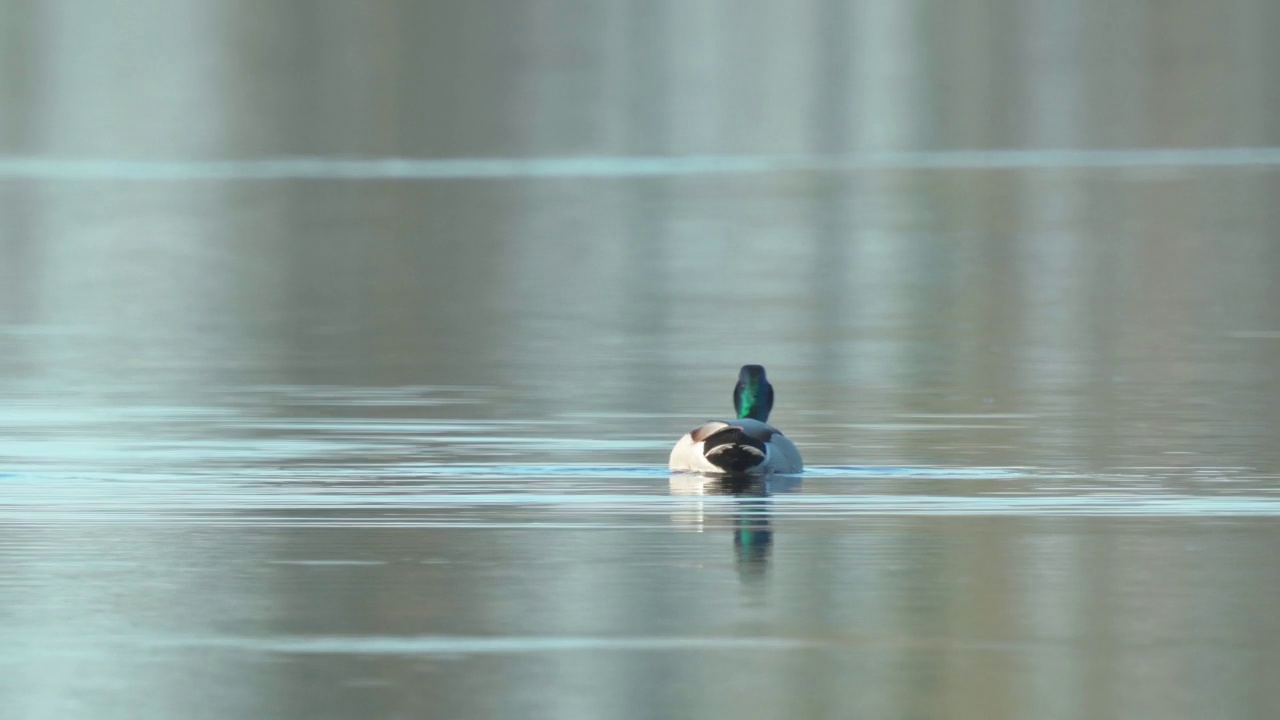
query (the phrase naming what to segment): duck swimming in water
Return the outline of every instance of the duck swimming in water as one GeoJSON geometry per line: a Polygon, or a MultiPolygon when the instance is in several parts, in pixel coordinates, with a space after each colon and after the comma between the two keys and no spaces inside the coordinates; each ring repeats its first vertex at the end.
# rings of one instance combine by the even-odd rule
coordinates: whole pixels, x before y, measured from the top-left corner
{"type": "Polygon", "coordinates": [[[680,438],[670,454],[669,468],[674,471],[762,475],[772,473],[800,473],[804,469],[800,453],[793,443],[767,421],[774,399],[774,392],[763,367],[758,365],[745,365],[741,369],[732,395],[737,416],[733,421],[709,421],[680,438]]]}

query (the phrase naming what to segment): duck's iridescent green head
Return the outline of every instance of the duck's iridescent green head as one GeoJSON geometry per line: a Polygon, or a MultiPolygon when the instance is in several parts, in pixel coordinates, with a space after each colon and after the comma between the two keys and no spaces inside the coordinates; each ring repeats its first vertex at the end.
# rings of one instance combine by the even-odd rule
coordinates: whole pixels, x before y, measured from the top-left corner
{"type": "Polygon", "coordinates": [[[773,405],[774,396],[772,386],[768,381],[763,367],[759,365],[746,365],[741,368],[738,381],[734,389],[733,396],[734,405],[739,419],[748,418],[766,422],[773,405]]]}

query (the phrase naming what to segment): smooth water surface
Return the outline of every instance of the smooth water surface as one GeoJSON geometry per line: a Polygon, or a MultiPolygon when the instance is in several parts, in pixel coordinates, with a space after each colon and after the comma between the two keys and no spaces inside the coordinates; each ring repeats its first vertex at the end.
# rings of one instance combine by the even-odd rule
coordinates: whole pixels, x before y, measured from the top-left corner
{"type": "Polygon", "coordinates": [[[1188,3],[795,3],[742,9],[715,2],[497,3],[238,6],[190,0],[77,5],[1,2],[0,124],[0,718],[15,720],[446,718],[1275,718],[1280,710],[1280,157],[1273,2],[1244,0],[1217,9],[1188,3]],[[738,365],[765,363],[779,393],[773,420],[799,445],[809,466],[804,476],[732,483],[666,472],[666,454],[678,435],[729,408],[738,365]]]}

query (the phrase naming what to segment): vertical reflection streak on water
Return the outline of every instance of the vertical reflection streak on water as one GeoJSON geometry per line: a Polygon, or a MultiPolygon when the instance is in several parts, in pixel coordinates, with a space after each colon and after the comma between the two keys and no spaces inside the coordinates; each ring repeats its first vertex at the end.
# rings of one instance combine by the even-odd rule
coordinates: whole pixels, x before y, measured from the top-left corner
{"type": "Polygon", "coordinates": [[[580,154],[587,148],[609,145],[613,122],[603,111],[609,104],[602,100],[609,91],[608,72],[614,53],[608,44],[611,34],[612,15],[617,11],[607,5],[559,0],[543,0],[532,4],[529,12],[531,25],[527,40],[540,71],[526,76],[530,86],[524,90],[532,102],[529,129],[532,155],[555,153],[580,154]],[[579,62],[579,58],[592,58],[593,62],[579,62]]]}
{"type": "Polygon", "coordinates": [[[1035,147],[1078,147],[1085,93],[1081,67],[1073,59],[1082,56],[1083,0],[1033,0],[1016,8],[1021,28],[1015,50],[1021,74],[1019,78],[1022,96],[1027,98],[1025,124],[1020,133],[1026,138],[1020,145],[1035,147]]]}
{"type": "MultiPolygon", "coordinates": [[[[1023,600],[1016,609],[1019,614],[1014,623],[1016,632],[1025,632],[1038,637],[1069,637],[1079,634],[1082,595],[1073,584],[1073,579],[1084,577],[1085,563],[1078,538],[1054,530],[1057,523],[1052,522],[1032,533],[1016,550],[1012,563],[1025,571],[1011,577],[1023,600]]],[[[1081,704],[1085,695],[1081,674],[1082,663],[1077,650],[1069,649],[1060,652],[1040,655],[1028,659],[1029,687],[1019,698],[1025,704],[1033,697],[1045,697],[1049,688],[1068,687],[1055,705],[1055,711],[1070,717],[1081,716],[1081,704]]],[[[1043,714],[1042,702],[1019,708],[1019,714],[1043,714]]]]}
{"type": "MultiPolygon", "coordinates": [[[[1082,198],[1079,176],[1068,172],[1036,172],[1017,190],[1017,276],[1031,279],[1025,286],[1027,312],[1019,332],[1017,363],[1040,402],[1028,410],[1047,416],[1078,413],[1086,404],[1084,392],[1089,366],[1081,353],[1087,349],[1079,300],[1087,296],[1078,285],[1084,261],[1080,226],[1082,198]]],[[[1029,146],[1078,147],[1085,87],[1079,66],[1071,60],[1081,54],[1083,20],[1081,3],[1037,1],[1020,8],[1019,63],[1026,73],[1019,79],[1029,100],[1023,131],[1029,146]]],[[[1077,427],[1049,425],[1035,436],[1035,446],[1047,450],[1080,447],[1077,427]]]]}
{"type": "Polygon", "coordinates": [[[1016,37],[1016,33],[1008,32],[1004,2],[977,2],[964,4],[948,3],[933,6],[927,15],[931,37],[926,45],[937,48],[936,78],[933,88],[937,94],[937,116],[946,120],[938,122],[938,140],[941,146],[980,149],[997,147],[1008,129],[1003,115],[1010,104],[1003,94],[1009,83],[1001,83],[1008,77],[1001,71],[1010,66],[999,55],[1006,38],[1016,37]]]}
{"type": "MultiPolygon", "coordinates": [[[[222,203],[219,188],[120,188],[97,185],[90,187],[19,185],[32,201],[13,217],[31,216],[47,239],[16,265],[31,293],[22,305],[35,314],[28,319],[84,332],[74,345],[49,335],[30,342],[40,366],[82,379],[103,363],[125,373],[150,372],[170,376],[175,365],[161,348],[204,341],[191,327],[224,297],[229,265],[210,239],[221,235],[216,223],[203,222],[222,203]],[[143,271],[136,266],[139,257],[155,264],[143,271]],[[167,216],[157,211],[157,206],[176,209],[167,216]]],[[[215,38],[196,30],[210,18],[206,8],[192,7],[169,12],[126,14],[128,31],[140,39],[139,43],[103,43],[84,16],[65,13],[65,8],[43,5],[27,19],[34,27],[29,61],[20,64],[41,77],[40,90],[21,114],[33,128],[31,143],[51,152],[94,151],[105,138],[125,142],[142,135],[158,149],[179,141],[211,146],[223,138],[221,118],[204,114],[191,89],[216,84],[219,69],[215,38]],[[171,62],[146,67],[135,46],[154,39],[157,53],[183,47],[171,62]],[[131,116],[139,102],[152,102],[161,95],[168,101],[143,120],[131,116]],[[119,94],[105,91],[107,85],[120,88],[119,94]]],[[[217,336],[221,327],[200,328],[217,336]]],[[[215,347],[223,337],[208,340],[215,347]]]]}
{"type": "Polygon", "coordinates": [[[22,3],[7,8],[7,21],[0,28],[0,109],[0,150],[0,154],[9,155],[34,154],[36,135],[39,128],[35,121],[34,112],[40,90],[41,59],[35,51],[37,33],[29,31],[34,24],[35,5],[22,3]]]}
{"type": "Polygon", "coordinates": [[[206,30],[217,26],[215,9],[210,4],[195,2],[177,4],[154,2],[111,2],[78,9],[62,3],[39,4],[39,52],[47,53],[46,91],[42,96],[42,123],[46,134],[41,148],[55,154],[109,155],[120,146],[130,147],[139,156],[161,157],[192,152],[205,155],[222,145],[225,115],[206,111],[204,92],[218,86],[220,63],[219,35],[206,30]],[[165,63],[153,62],[157,54],[169,58],[165,63]],[[135,111],[143,104],[149,109],[144,115],[135,111]],[[113,33],[99,32],[109,26],[113,33]]]}
{"type": "Polygon", "coordinates": [[[1280,93],[1255,93],[1254,87],[1274,87],[1275,68],[1280,67],[1280,47],[1273,40],[1272,28],[1280,27],[1280,6],[1267,0],[1254,0],[1246,4],[1250,9],[1240,21],[1250,26],[1252,31],[1246,36],[1258,43],[1257,68],[1241,79],[1241,94],[1256,94],[1260,113],[1258,130],[1260,136],[1271,138],[1280,137],[1280,93]],[[1260,85],[1244,84],[1256,79],[1261,79],[1260,85]]]}
{"type": "MultiPolygon", "coordinates": [[[[851,374],[845,349],[850,326],[849,309],[857,306],[856,288],[848,264],[848,257],[856,252],[849,247],[856,241],[848,216],[857,211],[852,184],[843,173],[829,178],[816,179],[812,193],[813,207],[810,216],[813,249],[810,254],[813,277],[810,298],[813,308],[811,334],[816,337],[817,355],[811,371],[813,380],[848,386],[851,374]]],[[[815,83],[813,117],[814,152],[821,154],[847,152],[850,141],[853,61],[845,41],[850,26],[849,3],[842,0],[820,0],[816,25],[819,40],[814,45],[815,83]]],[[[832,395],[826,395],[817,409],[836,415],[847,409],[832,395]]]]}
{"type": "Polygon", "coordinates": [[[1127,383],[1122,362],[1125,340],[1122,329],[1131,310],[1124,279],[1132,272],[1136,243],[1131,227],[1121,219],[1133,204],[1125,186],[1115,188],[1114,193],[1095,193],[1084,209],[1082,229],[1088,239],[1086,276],[1081,307],[1083,327],[1082,357],[1087,375],[1083,379],[1083,404],[1076,411],[1089,418],[1078,431],[1082,441],[1079,451],[1087,454],[1097,469],[1125,464],[1122,455],[1125,422],[1121,410],[1126,405],[1127,383]]]}
{"type": "MultiPolygon", "coordinates": [[[[1082,104],[1077,110],[1079,141],[1089,139],[1090,145],[1104,147],[1131,147],[1140,143],[1151,120],[1148,95],[1145,91],[1151,82],[1153,61],[1150,34],[1152,5],[1144,2],[1119,3],[1111,6],[1106,13],[1093,12],[1094,5],[1087,2],[1076,6],[1080,10],[1078,48],[1082,54],[1077,63],[1082,73],[1079,91],[1082,104]]],[[[1045,33],[1057,33],[1055,28],[1046,28],[1045,33]]],[[[1052,86],[1044,84],[1046,91],[1052,86]]]]}
{"type": "MultiPolygon", "coordinates": [[[[0,152],[17,155],[31,152],[38,145],[40,128],[37,111],[44,57],[34,52],[37,33],[23,30],[35,23],[36,6],[21,3],[8,9],[8,21],[0,24],[0,152]]],[[[37,284],[40,273],[38,238],[40,234],[33,211],[39,190],[34,183],[2,182],[0,186],[0,325],[33,323],[38,319],[37,284]]],[[[31,371],[30,361],[22,345],[0,336],[0,367],[17,376],[31,371]]]]}
{"type": "Polygon", "coordinates": [[[1155,143],[1183,146],[1202,144],[1216,127],[1228,128],[1231,122],[1230,81],[1223,73],[1228,47],[1240,41],[1228,31],[1231,18],[1238,13],[1241,3],[1233,3],[1220,11],[1192,2],[1177,2],[1150,14],[1154,33],[1167,40],[1156,48],[1151,87],[1153,100],[1151,117],[1154,122],[1147,132],[1155,143]],[[1178,61],[1187,54],[1204,58],[1205,62],[1187,65],[1178,61]]]}
{"type": "Polygon", "coordinates": [[[741,4],[728,4],[721,0],[706,0],[699,2],[672,4],[669,9],[668,35],[666,42],[671,51],[666,81],[668,113],[679,121],[669,123],[670,138],[665,150],[673,157],[699,154],[702,148],[714,146],[733,137],[735,115],[729,90],[736,74],[729,59],[725,39],[731,35],[729,24],[751,8],[741,4]]]}
{"type": "MultiPolygon", "coordinates": [[[[861,353],[845,354],[847,338],[857,332],[861,297],[856,280],[858,273],[849,258],[857,256],[860,237],[850,216],[861,209],[856,200],[857,180],[842,174],[811,179],[809,191],[809,211],[805,223],[810,238],[809,329],[805,337],[814,349],[814,356],[806,362],[810,385],[838,389],[813,398],[811,407],[832,418],[857,417],[857,410],[848,406],[849,397],[857,393],[861,353]]],[[[848,152],[851,148],[856,97],[854,53],[847,41],[853,27],[854,4],[837,0],[817,0],[814,27],[818,41],[813,44],[812,73],[811,152],[825,154],[848,152]]],[[[792,563],[809,574],[841,563],[840,551],[833,543],[812,542],[805,538],[795,538],[804,553],[792,563]]],[[[826,681],[820,685],[812,678],[824,678],[823,659],[814,654],[787,671],[787,682],[813,686],[819,698],[832,692],[826,681]]],[[[794,714],[804,715],[833,710],[817,699],[801,705],[794,714]]],[[[798,607],[806,614],[821,614],[820,601],[806,597],[798,607]]],[[[770,578],[775,583],[788,576],[785,567],[770,578]]],[[[830,441],[857,445],[851,439],[836,437],[830,441]]],[[[879,694],[879,689],[868,688],[868,693],[879,694]]],[[[777,597],[787,597],[780,587],[777,597]]]]}
{"type": "MultiPolygon", "coordinates": [[[[901,338],[885,331],[908,313],[908,289],[894,279],[911,261],[908,245],[903,242],[902,221],[911,202],[896,191],[898,179],[894,174],[860,174],[854,187],[860,202],[852,262],[859,295],[858,314],[866,348],[861,354],[862,385],[892,385],[898,383],[900,369],[910,363],[910,346],[901,338]]],[[[856,40],[852,79],[853,102],[849,140],[855,148],[874,152],[891,151],[916,142],[914,120],[918,109],[912,101],[915,58],[907,59],[907,48],[914,46],[913,3],[887,4],[867,2],[855,4],[849,20],[856,40]]]]}
{"type": "MultiPolygon", "coordinates": [[[[626,405],[645,414],[670,405],[671,361],[665,343],[669,334],[670,265],[666,245],[672,241],[670,194],[673,188],[663,179],[638,180],[622,200],[625,224],[621,229],[624,244],[622,290],[624,298],[621,321],[633,346],[627,349],[626,405]]],[[[625,148],[632,154],[669,152],[674,134],[670,112],[673,105],[671,76],[679,49],[668,44],[675,5],[671,0],[630,0],[625,3],[627,34],[623,40],[624,63],[630,81],[624,104],[629,110],[624,126],[625,148]]],[[[658,697],[646,696],[645,687],[680,687],[681,666],[643,661],[611,678],[630,717],[674,716],[689,704],[689,697],[679,690],[658,697]]],[[[616,600],[655,618],[687,612],[679,594],[663,592],[656,586],[642,590],[642,596],[616,600]]]]}
{"type": "MultiPolygon", "coordinates": [[[[634,180],[625,197],[623,238],[626,248],[623,258],[623,313],[622,322],[633,345],[627,349],[629,391],[625,402],[635,411],[649,413],[670,406],[671,360],[664,342],[670,335],[671,261],[666,246],[677,239],[670,226],[672,219],[671,200],[672,180],[634,180]]],[[[627,5],[629,34],[625,39],[626,64],[632,82],[627,100],[630,111],[625,127],[627,149],[632,152],[662,154],[669,150],[673,135],[668,113],[672,104],[671,64],[673,49],[665,41],[673,10],[667,0],[634,0],[627,5]]]]}

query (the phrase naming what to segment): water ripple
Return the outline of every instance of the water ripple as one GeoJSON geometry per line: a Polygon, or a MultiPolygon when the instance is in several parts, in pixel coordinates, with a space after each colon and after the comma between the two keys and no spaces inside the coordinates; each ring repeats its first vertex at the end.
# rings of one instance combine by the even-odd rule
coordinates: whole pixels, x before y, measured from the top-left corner
{"type": "Polygon", "coordinates": [[[1280,167],[1280,147],[1222,147],[1214,148],[1085,150],[1081,149],[977,150],[800,155],[590,156],[513,158],[394,158],[348,159],[324,157],[284,157],[234,161],[195,161],[71,160],[30,157],[0,157],[0,179],[173,181],[214,180],[234,181],[308,179],[359,180],[394,179],[439,180],[530,178],[629,178],[789,172],[838,172],[874,170],[1081,169],[1280,167]]]}

